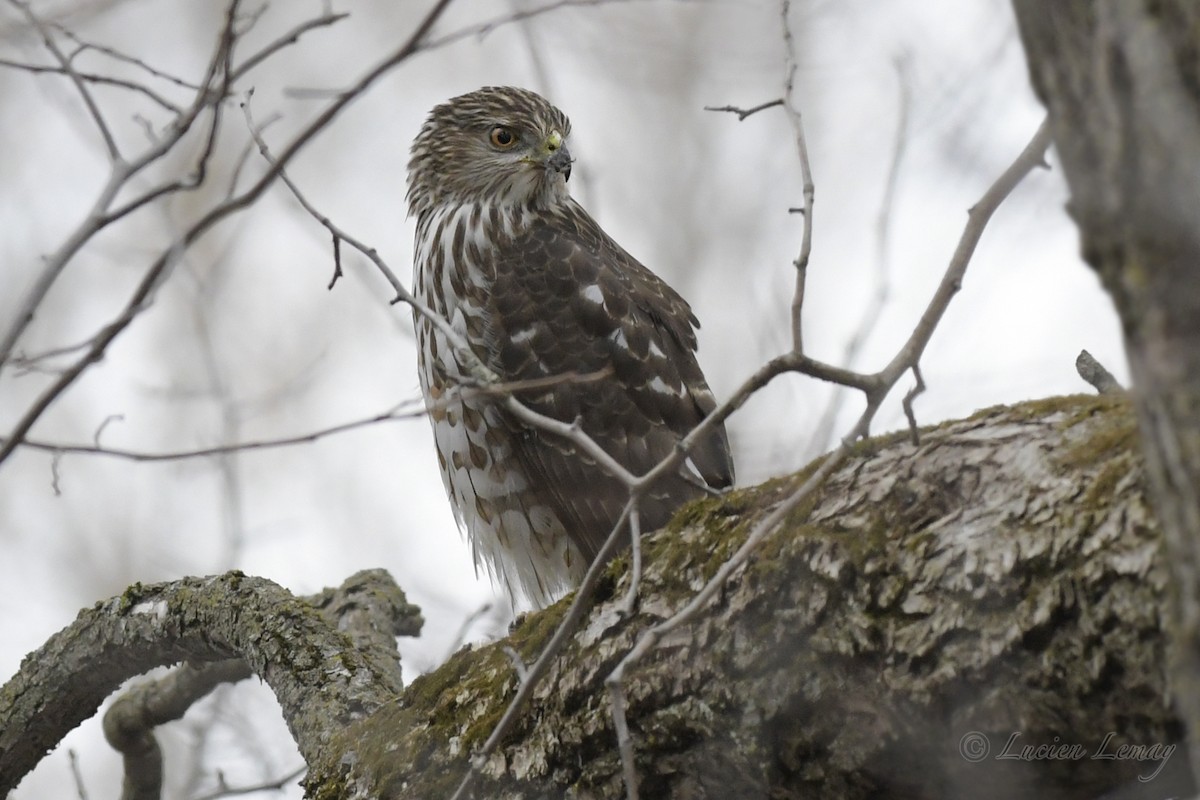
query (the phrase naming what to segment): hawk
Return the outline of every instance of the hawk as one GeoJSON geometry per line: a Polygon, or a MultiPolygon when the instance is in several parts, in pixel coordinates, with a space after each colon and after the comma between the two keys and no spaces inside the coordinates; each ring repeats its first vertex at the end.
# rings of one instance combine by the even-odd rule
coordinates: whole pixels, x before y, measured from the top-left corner
{"type": "MultiPolygon", "coordinates": [[[[464,338],[474,355],[505,383],[535,382],[515,395],[532,410],[578,426],[634,475],[644,474],[672,452],[679,441],[714,409],[715,401],[696,360],[698,321],[685,300],[608,236],[566,190],[572,162],[566,143],[571,126],[566,115],[536,93],[513,87],[485,87],[435,106],[413,143],[408,170],[408,212],[416,218],[414,294],[464,338]]],[[[471,365],[432,321],[414,311],[421,387],[428,408],[444,483],[458,521],[472,546],[477,568],[482,563],[515,601],[519,592],[541,607],[578,584],[629,500],[625,486],[567,440],[517,421],[495,397],[472,391],[471,365]]],[[[642,498],[638,510],[644,531],[660,527],[682,502],[733,484],[734,474],[726,432],[721,425],[695,447],[678,474],[665,475],[642,498]]]]}

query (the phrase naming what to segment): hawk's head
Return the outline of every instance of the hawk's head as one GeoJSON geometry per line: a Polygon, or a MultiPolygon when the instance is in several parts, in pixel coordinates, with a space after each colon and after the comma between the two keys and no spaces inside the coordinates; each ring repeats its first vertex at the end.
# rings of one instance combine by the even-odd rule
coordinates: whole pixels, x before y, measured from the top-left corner
{"type": "Polygon", "coordinates": [[[571,127],[565,114],[532,91],[511,87],[486,87],[452,99],[434,108],[414,141],[408,171],[408,200],[410,213],[418,215],[439,205],[475,202],[547,206],[567,198],[566,181],[570,173],[571,158],[565,143],[571,127]]]}

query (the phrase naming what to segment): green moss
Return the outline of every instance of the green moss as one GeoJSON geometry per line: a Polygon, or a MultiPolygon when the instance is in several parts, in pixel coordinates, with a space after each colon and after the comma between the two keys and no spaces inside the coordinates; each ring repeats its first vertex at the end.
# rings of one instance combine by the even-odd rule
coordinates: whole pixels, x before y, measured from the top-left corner
{"type": "Polygon", "coordinates": [[[667,535],[642,540],[643,557],[647,566],[652,564],[666,577],[676,579],[679,589],[689,589],[696,580],[707,581],[746,538],[748,527],[741,514],[749,507],[753,506],[756,489],[730,492],[722,496],[702,498],[686,504],[667,525],[667,535]],[[707,532],[703,535],[695,535],[696,528],[707,532]]]}
{"type": "Polygon", "coordinates": [[[997,416],[1003,416],[1017,422],[1044,419],[1056,413],[1067,412],[1070,416],[1063,426],[1069,428],[1095,414],[1124,405],[1128,405],[1128,401],[1121,395],[1073,394],[1027,401],[1011,406],[1002,405],[992,406],[979,410],[967,417],[965,421],[981,421],[997,416]]]}
{"type": "Polygon", "coordinates": [[[554,604],[539,612],[526,615],[511,633],[507,640],[511,646],[527,660],[537,657],[560,625],[576,595],[572,592],[554,604]]]}
{"type": "Polygon", "coordinates": [[[1134,452],[1137,446],[1137,428],[1132,413],[1115,415],[1107,421],[1104,427],[1086,439],[1064,449],[1062,453],[1057,454],[1054,460],[1064,468],[1082,468],[1111,459],[1114,453],[1134,452]]]}
{"type": "MultiPolygon", "coordinates": [[[[514,668],[499,644],[477,649],[463,648],[437,671],[416,678],[405,693],[409,706],[425,710],[427,723],[442,732],[436,737],[443,742],[458,735],[465,752],[469,752],[485,740],[503,713],[517,682],[514,668]],[[476,699],[489,705],[481,711],[477,704],[464,704],[459,702],[460,697],[476,699]]],[[[513,646],[511,638],[502,644],[513,646]]],[[[543,626],[536,626],[539,633],[543,626]]]]}

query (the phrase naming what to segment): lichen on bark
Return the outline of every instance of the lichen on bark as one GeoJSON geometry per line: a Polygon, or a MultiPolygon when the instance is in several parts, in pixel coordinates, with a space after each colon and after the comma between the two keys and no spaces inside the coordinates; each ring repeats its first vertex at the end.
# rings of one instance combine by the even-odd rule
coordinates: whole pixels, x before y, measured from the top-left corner
{"type": "MultiPolygon", "coordinates": [[[[674,633],[627,676],[627,713],[637,752],[642,796],[662,798],[725,797],[1093,797],[1117,785],[1141,786],[1160,797],[1187,780],[1182,758],[1163,753],[1181,734],[1167,704],[1163,620],[1166,581],[1157,529],[1146,503],[1131,411],[1121,398],[1063,398],[986,411],[924,431],[920,447],[899,436],[867,444],[834,474],[811,506],[772,536],[700,619],[674,633]],[[1069,745],[1078,756],[1058,760],[1009,758],[1026,746],[1069,745]],[[1155,759],[1104,758],[1122,745],[1159,745],[1155,759]]],[[[613,798],[624,796],[604,678],[642,630],[678,609],[753,524],[799,484],[795,476],[687,507],[668,528],[647,538],[640,607],[631,619],[616,613],[629,577],[617,562],[583,625],[498,753],[486,762],[473,796],[613,798]]],[[[515,673],[499,643],[462,652],[438,672],[415,681],[401,699],[349,730],[356,757],[340,778],[383,797],[443,797],[465,773],[471,752],[516,689],[515,673]]],[[[534,614],[512,634],[518,650],[532,658],[522,641],[544,638],[545,622],[534,614]]]]}

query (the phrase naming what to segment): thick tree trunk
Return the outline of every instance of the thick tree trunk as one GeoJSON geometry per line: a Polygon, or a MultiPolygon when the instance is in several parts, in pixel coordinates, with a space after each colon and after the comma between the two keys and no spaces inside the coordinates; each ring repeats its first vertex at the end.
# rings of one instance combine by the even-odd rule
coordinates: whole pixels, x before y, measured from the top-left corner
{"type": "Polygon", "coordinates": [[[1135,388],[1134,394],[1155,507],[1163,527],[1172,581],[1172,678],[1177,706],[1190,731],[1192,765],[1200,765],[1200,4],[1192,0],[1096,0],[1065,2],[1014,0],[1035,89],[1050,112],[1054,137],[1071,191],[1070,208],[1079,227],[1085,256],[1101,277],[1121,315],[1135,388]]]}
{"type": "MultiPolygon", "coordinates": [[[[1134,414],[1120,397],[1054,399],[986,412],[925,431],[917,448],[904,435],[868,442],[836,472],[815,501],[776,532],[698,620],[678,630],[626,676],[627,708],[642,792],[648,798],[1093,798],[1121,786],[1127,797],[1166,798],[1191,787],[1185,759],[1171,747],[1181,734],[1167,703],[1164,621],[1168,577],[1143,488],[1134,414]]],[[[319,798],[449,798],[517,687],[516,671],[506,646],[532,661],[561,618],[562,604],[527,618],[506,641],[460,652],[440,669],[398,691],[369,636],[366,649],[337,631],[346,610],[335,604],[326,623],[265,581],[233,575],[132,590],[90,610],[31,658],[0,693],[0,796],[126,676],[174,659],[221,660],[240,653],[281,694],[284,714],[310,765],[309,795],[319,798]]],[[[680,607],[766,513],[803,479],[803,473],[690,506],[666,529],[647,537],[639,609],[631,618],[617,612],[629,579],[626,564],[613,564],[585,621],[496,755],[487,761],[470,797],[615,799],[625,796],[605,677],[642,631],[680,607]]],[[[409,620],[413,611],[399,601],[386,600],[381,614],[409,620]]]]}
{"type": "MultiPolygon", "coordinates": [[[[628,677],[628,710],[644,798],[1090,798],[1123,784],[1142,797],[1166,798],[1187,784],[1186,760],[1169,746],[1180,735],[1168,709],[1161,627],[1166,585],[1157,532],[1143,495],[1133,416],[1121,399],[1071,399],[991,411],[927,432],[919,448],[901,438],[869,444],[834,476],[808,514],[774,536],[700,621],[678,632],[628,677]],[[1057,758],[1033,748],[1056,747],[1057,758]]],[[[627,620],[616,612],[628,577],[610,583],[500,754],[489,760],[472,796],[497,798],[620,798],[624,793],[604,677],[641,631],[679,607],[741,540],[754,521],[797,484],[793,477],[696,505],[647,543],[641,612],[627,620]]],[[[355,762],[348,775],[332,764],[313,776],[313,788],[368,786],[385,797],[447,797],[467,769],[469,755],[488,735],[517,685],[505,644],[532,660],[558,620],[559,607],[527,619],[506,643],[460,653],[442,669],[413,683],[402,702],[370,717],[351,732],[355,762]]]]}

